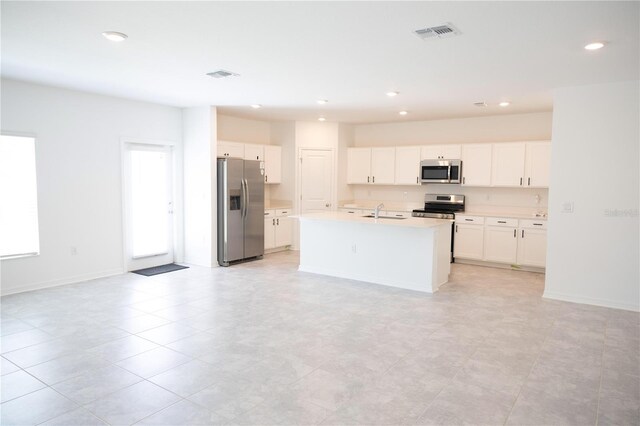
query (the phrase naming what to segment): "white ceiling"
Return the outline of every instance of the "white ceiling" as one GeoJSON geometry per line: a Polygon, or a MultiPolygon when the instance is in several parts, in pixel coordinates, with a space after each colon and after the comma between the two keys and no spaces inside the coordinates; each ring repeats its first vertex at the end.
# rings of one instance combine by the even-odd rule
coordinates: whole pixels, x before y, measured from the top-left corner
{"type": "Polygon", "coordinates": [[[329,121],[360,122],[381,122],[529,112],[552,109],[552,88],[639,78],[639,2],[165,2],[2,2],[2,75],[11,78],[176,106],[216,105],[231,115],[274,120],[305,120],[325,116],[329,121]],[[463,32],[459,37],[425,42],[412,33],[415,29],[451,22],[463,32]],[[108,42],[100,34],[109,29],[130,35],[125,43],[108,42]],[[217,80],[204,75],[220,68],[239,73],[239,77],[217,80]],[[583,46],[594,39],[608,41],[606,48],[596,52],[584,51],[583,46]],[[502,100],[512,100],[512,106],[500,109],[496,104],[502,100]],[[471,103],[485,100],[490,106],[480,109],[471,103]],[[393,99],[384,95],[393,89],[401,93],[393,99]],[[319,97],[330,101],[324,106],[315,104],[319,97]],[[258,103],[265,107],[253,111],[248,105],[258,103]],[[400,118],[397,111],[408,109],[409,115],[400,118]]]}

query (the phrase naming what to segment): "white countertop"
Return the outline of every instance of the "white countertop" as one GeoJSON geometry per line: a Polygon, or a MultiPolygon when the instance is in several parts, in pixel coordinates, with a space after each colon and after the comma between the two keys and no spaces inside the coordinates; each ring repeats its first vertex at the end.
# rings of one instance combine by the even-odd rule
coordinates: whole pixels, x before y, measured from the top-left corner
{"type": "Polygon", "coordinates": [[[416,228],[433,228],[445,225],[449,226],[454,221],[446,219],[438,219],[418,218],[412,217],[401,219],[370,218],[359,215],[333,211],[331,212],[312,213],[295,216],[292,216],[301,220],[334,221],[367,224],[377,226],[390,226],[416,228]]]}

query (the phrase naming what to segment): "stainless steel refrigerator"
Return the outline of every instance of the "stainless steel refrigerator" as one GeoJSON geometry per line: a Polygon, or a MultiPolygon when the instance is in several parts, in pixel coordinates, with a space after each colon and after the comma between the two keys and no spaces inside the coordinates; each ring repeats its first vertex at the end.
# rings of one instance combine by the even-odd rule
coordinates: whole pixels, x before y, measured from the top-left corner
{"type": "Polygon", "coordinates": [[[264,253],[264,172],[262,162],[257,161],[228,158],[217,158],[217,182],[218,244],[218,263],[222,266],[228,266],[233,262],[251,258],[261,258],[264,253]]]}

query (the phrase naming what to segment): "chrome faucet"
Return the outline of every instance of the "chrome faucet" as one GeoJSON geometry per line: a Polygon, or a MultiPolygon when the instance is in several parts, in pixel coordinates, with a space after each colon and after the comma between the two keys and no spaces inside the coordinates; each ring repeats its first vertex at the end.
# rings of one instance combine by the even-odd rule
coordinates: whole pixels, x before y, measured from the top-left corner
{"type": "Polygon", "coordinates": [[[379,214],[380,210],[381,209],[385,206],[383,205],[385,204],[381,203],[377,206],[376,206],[374,214],[375,219],[377,219],[379,218],[379,214]]]}

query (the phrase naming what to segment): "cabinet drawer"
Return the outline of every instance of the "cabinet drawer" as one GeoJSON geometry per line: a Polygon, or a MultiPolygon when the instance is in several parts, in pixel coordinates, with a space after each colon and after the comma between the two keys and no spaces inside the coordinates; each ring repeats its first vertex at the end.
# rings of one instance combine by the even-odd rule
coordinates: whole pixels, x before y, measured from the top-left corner
{"type": "Polygon", "coordinates": [[[270,209],[264,211],[264,217],[274,217],[276,214],[276,210],[270,209]]]}
{"type": "Polygon", "coordinates": [[[547,229],[547,221],[545,220],[531,220],[527,219],[527,220],[522,219],[519,223],[520,227],[523,228],[545,229],[547,229]]]}
{"type": "Polygon", "coordinates": [[[518,225],[518,221],[517,219],[509,218],[505,218],[487,217],[489,218],[485,218],[485,224],[491,226],[499,226],[516,228],[518,225]]]}
{"type": "Polygon", "coordinates": [[[362,210],[361,209],[353,208],[339,208],[340,211],[344,213],[355,214],[361,214],[362,212],[362,210]]]}
{"type": "Polygon", "coordinates": [[[291,214],[291,210],[289,209],[276,209],[275,212],[276,216],[287,216],[291,214]]]}
{"type": "Polygon", "coordinates": [[[397,217],[402,217],[407,218],[411,217],[411,213],[410,212],[396,211],[386,211],[385,214],[386,216],[397,217]]]}
{"type": "Polygon", "coordinates": [[[481,216],[458,215],[457,215],[455,217],[455,221],[456,223],[477,224],[484,224],[485,220],[485,218],[481,216]]]}

